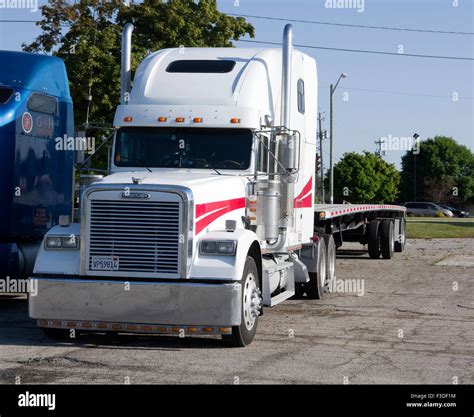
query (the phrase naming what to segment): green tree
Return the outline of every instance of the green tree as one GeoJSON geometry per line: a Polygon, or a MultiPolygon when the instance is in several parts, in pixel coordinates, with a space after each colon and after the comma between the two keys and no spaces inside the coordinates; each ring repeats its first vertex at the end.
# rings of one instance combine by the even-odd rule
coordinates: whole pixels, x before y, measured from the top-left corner
{"type": "Polygon", "coordinates": [[[43,19],[37,23],[43,32],[30,45],[22,45],[25,51],[51,53],[63,59],[67,68],[74,105],[76,126],[84,124],[89,106],[89,121],[101,124],[111,124],[120,96],[120,76],[121,34],[123,25],[129,22],[135,25],[132,41],[132,74],[140,62],[151,52],[159,49],[171,47],[233,47],[232,42],[247,34],[254,37],[254,27],[242,18],[237,18],[225,15],[217,10],[216,0],[202,0],[198,2],[191,0],[145,0],[141,3],[126,5],[123,1],[85,0],[70,3],[66,0],[49,0],[47,4],[41,7],[43,19]],[[93,97],[89,104],[89,96],[93,97]]]}
{"type": "Polygon", "coordinates": [[[348,201],[352,203],[386,203],[395,201],[398,195],[398,188],[400,179],[400,175],[394,164],[390,164],[384,161],[381,157],[369,152],[365,151],[362,155],[354,152],[349,153],[345,153],[340,161],[334,165],[334,198],[335,202],[348,201]]]}
{"type": "Polygon", "coordinates": [[[402,158],[401,187],[401,196],[406,201],[416,199],[420,201],[425,200],[429,201],[440,200],[439,202],[451,202],[466,203],[474,201],[474,155],[466,146],[458,144],[452,137],[436,136],[420,143],[419,154],[414,154],[409,150],[402,158]],[[416,198],[414,193],[416,179],[416,198]]]}

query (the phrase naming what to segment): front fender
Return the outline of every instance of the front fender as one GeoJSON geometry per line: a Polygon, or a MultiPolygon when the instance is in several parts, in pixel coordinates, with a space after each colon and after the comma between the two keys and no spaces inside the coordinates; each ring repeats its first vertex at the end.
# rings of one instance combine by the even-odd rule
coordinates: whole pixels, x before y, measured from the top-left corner
{"type": "Polygon", "coordinates": [[[190,269],[189,278],[212,279],[220,280],[239,281],[241,280],[247,255],[251,246],[254,242],[258,242],[258,238],[254,232],[244,229],[240,229],[232,232],[226,231],[214,231],[205,234],[199,239],[190,269]],[[211,255],[201,255],[199,252],[200,241],[205,239],[224,240],[235,240],[237,243],[236,254],[233,256],[211,255]]]}
{"type": "MultiPolygon", "coordinates": [[[[80,247],[78,250],[60,249],[50,250],[52,249],[45,249],[43,240],[37,255],[33,272],[33,274],[48,274],[71,275],[79,275],[80,257],[80,247]]],[[[80,233],[80,225],[77,223],[73,223],[68,226],[55,226],[48,231],[45,236],[69,236],[73,234],[79,237],[80,233]]],[[[78,245],[83,245],[82,240],[78,245]]]]}

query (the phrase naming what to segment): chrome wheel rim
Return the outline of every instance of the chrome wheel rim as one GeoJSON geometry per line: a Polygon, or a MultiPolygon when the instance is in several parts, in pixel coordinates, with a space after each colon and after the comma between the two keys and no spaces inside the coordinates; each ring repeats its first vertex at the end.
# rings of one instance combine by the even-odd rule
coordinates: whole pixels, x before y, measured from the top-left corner
{"type": "Polygon", "coordinates": [[[330,283],[334,277],[335,271],[335,252],[333,257],[333,253],[330,253],[328,259],[329,259],[328,272],[328,276],[327,283],[330,283]]]}
{"type": "Polygon", "coordinates": [[[259,290],[257,285],[256,280],[253,274],[250,272],[247,276],[243,286],[243,318],[245,326],[249,331],[253,329],[256,319],[258,316],[260,308],[260,299],[259,290]]]}
{"type": "Polygon", "coordinates": [[[325,286],[326,276],[326,261],[324,258],[320,260],[319,270],[320,284],[322,289],[324,290],[325,286]]]}

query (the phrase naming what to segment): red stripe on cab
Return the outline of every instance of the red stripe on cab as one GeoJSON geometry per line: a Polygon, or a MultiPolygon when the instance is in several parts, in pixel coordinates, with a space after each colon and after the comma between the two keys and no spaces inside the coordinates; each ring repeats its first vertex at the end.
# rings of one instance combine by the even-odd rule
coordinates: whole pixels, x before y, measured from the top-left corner
{"type": "Polygon", "coordinates": [[[312,178],[311,176],[309,180],[305,185],[302,190],[294,200],[294,208],[306,208],[313,207],[312,196],[312,178]],[[309,192],[310,194],[306,196],[309,192]]]}
{"type": "Polygon", "coordinates": [[[203,217],[196,222],[196,234],[198,234],[206,227],[215,220],[227,213],[233,211],[237,209],[245,208],[246,199],[243,197],[234,199],[198,204],[196,206],[196,218],[203,217]]]}

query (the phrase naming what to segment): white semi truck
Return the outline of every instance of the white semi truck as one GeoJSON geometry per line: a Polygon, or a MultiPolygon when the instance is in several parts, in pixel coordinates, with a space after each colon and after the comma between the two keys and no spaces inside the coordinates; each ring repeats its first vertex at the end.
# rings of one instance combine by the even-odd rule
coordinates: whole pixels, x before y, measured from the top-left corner
{"type": "Polygon", "coordinates": [[[245,346],[252,342],[264,306],[271,307],[291,297],[321,298],[335,276],[336,249],[346,240],[368,244],[369,256],[391,258],[394,251],[402,251],[405,243],[405,213],[403,207],[387,205],[314,205],[316,140],[317,72],[315,60],[292,47],[292,26],[285,25],[282,49],[191,48],[162,50],[151,54],[138,66],[131,90],[130,64],[132,25],[126,24],[122,39],[122,100],[116,111],[111,174],[87,188],[82,196],[80,225],[66,221],[48,232],[37,258],[33,276],[38,282],[38,294],[29,298],[29,314],[48,335],[59,336],[73,329],[79,331],[221,335],[231,346],[245,346]]]}

